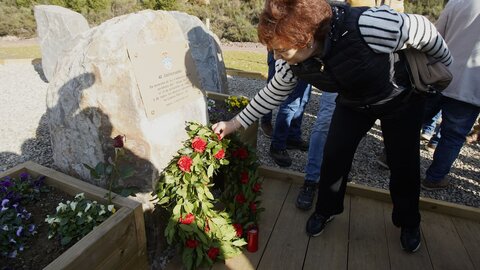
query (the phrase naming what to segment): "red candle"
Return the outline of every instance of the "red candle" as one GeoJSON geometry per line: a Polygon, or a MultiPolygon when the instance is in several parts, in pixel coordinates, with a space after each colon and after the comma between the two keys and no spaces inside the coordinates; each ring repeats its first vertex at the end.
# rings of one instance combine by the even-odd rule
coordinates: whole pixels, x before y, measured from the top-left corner
{"type": "Polygon", "coordinates": [[[253,228],[249,230],[247,234],[247,251],[252,252],[256,252],[258,249],[258,230],[257,228],[253,228]]]}

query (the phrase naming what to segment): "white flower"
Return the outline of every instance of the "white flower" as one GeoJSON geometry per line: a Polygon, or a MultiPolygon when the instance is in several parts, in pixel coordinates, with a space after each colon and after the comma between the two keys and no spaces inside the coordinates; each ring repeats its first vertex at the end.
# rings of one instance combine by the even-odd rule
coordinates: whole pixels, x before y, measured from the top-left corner
{"type": "Polygon", "coordinates": [[[115,207],[113,206],[115,205],[108,205],[108,211],[112,212],[113,213],[117,212],[116,211],[115,207]]]}
{"type": "Polygon", "coordinates": [[[84,193],[78,193],[77,195],[76,193],[75,199],[80,199],[81,200],[85,198],[84,193]]]}
{"type": "Polygon", "coordinates": [[[87,203],[87,205],[84,211],[86,212],[91,208],[92,204],[91,203],[87,203]]]}
{"type": "Polygon", "coordinates": [[[70,205],[70,207],[74,212],[76,207],[78,203],[79,202],[71,202],[70,205]]]}
{"type": "Polygon", "coordinates": [[[77,213],[78,218],[79,217],[82,217],[83,213],[83,211],[82,213],[81,211],[77,213]]]}
{"type": "Polygon", "coordinates": [[[61,202],[60,202],[56,209],[57,212],[62,212],[66,210],[67,206],[67,205],[61,202]]]}

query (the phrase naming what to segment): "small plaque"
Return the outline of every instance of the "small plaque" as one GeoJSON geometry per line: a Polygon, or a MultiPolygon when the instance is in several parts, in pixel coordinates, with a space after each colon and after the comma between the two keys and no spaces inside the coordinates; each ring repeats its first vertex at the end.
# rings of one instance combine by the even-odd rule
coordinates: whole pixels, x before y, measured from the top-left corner
{"type": "Polygon", "coordinates": [[[148,119],[153,119],[161,115],[174,110],[187,103],[191,100],[194,100],[204,95],[199,88],[199,84],[193,59],[190,53],[188,43],[184,41],[182,42],[165,42],[139,46],[129,46],[127,50],[130,59],[132,63],[134,72],[144,105],[146,114],[148,119]]]}

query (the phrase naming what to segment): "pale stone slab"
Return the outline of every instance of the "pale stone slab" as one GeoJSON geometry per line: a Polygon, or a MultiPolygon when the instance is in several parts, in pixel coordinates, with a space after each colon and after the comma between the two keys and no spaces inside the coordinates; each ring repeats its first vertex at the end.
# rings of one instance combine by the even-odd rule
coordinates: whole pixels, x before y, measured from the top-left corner
{"type": "Polygon", "coordinates": [[[74,42],[75,37],[89,29],[88,21],[79,13],[63,7],[51,5],[36,5],[34,8],[34,14],[37,26],[37,32],[42,54],[42,66],[45,76],[48,81],[52,80],[57,62],[57,60],[63,52],[64,50],[68,50],[74,42]]]}

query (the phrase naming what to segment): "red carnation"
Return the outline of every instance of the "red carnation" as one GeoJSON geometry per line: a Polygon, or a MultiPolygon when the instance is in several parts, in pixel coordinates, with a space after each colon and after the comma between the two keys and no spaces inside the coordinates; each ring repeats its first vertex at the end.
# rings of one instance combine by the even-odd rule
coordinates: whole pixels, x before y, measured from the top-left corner
{"type": "Polygon", "coordinates": [[[246,201],[246,199],[243,193],[239,193],[241,194],[237,194],[235,197],[235,201],[239,202],[240,203],[245,203],[246,201]]]}
{"type": "Polygon", "coordinates": [[[248,151],[244,148],[240,148],[237,150],[237,154],[240,159],[244,159],[248,158],[248,151]]]}
{"type": "Polygon", "coordinates": [[[192,239],[188,239],[187,241],[186,239],[185,245],[188,249],[189,248],[193,249],[197,247],[199,242],[197,241],[199,240],[192,239]]]}
{"type": "Polygon", "coordinates": [[[255,183],[252,188],[253,191],[255,192],[259,192],[261,188],[261,184],[259,183],[255,183]]]}
{"type": "Polygon", "coordinates": [[[248,172],[245,171],[241,173],[240,183],[241,182],[243,184],[247,184],[249,180],[249,176],[248,172]]]}
{"type": "Polygon", "coordinates": [[[257,206],[255,202],[251,202],[249,205],[249,207],[254,214],[257,210],[257,206]]]}
{"type": "Polygon", "coordinates": [[[220,159],[224,158],[225,157],[225,153],[224,149],[220,149],[214,156],[215,158],[220,159]]]}
{"type": "Polygon", "coordinates": [[[177,164],[181,171],[182,170],[184,172],[190,172],[191,167],[192,163],[192,159],[188,156],[183,156],[178,160],[177,164]]]}
{"type": "Polygon", "coordinates": [[[116,148],[123,148],[124,144],[124,137],[122,135],[118,135],[114,138],[113,139],[113,146],[116,148]]]}
{"type": "Polygon", "coordinates": [[[242,238],[243,232],[243,228],[241,224],[237,223],[233,224],[233,225],[236,231],[236,236],[240,238],[241,236],[242,238]]]}
{"type": "Polygon", "coordinates": [[[191,144],[194,151],[199,153],[203,153],[206,148],[207,143],[201,138],[197,136],[193,139],[191,144]]]}
{"type": "Polygon", "coordinates": [[[186,215],[185,218],[180,217],[179,220],[180,223],[183,224],[188,225],[195,221],[195,216],[191,213],[190,213],[186,215]]]}
{"type": "Polygon", "coordinates": [[[208,256],[212,261],[216,259],[216,258],[219,254],[220,251],[219,248],[214,247],[210,247],[210,248],[207,253],[208,256]]]}

